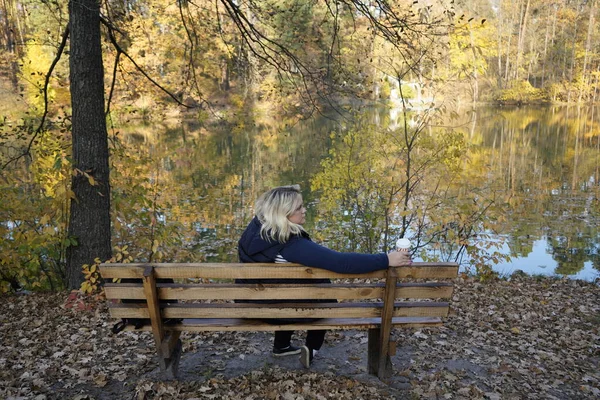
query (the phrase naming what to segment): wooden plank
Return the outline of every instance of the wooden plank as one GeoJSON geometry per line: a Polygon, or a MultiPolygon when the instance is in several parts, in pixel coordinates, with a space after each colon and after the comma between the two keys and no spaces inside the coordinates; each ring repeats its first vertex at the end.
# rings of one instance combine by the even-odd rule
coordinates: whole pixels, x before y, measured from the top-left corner
{"type": "Polygon", "coordinates": [[[459,267],[457,263],[434,263],[414,262],[410,267],[392,267],[397,270],[399,279],[453,279],[457,277],[459,267]]]}
{"type": "MultiPolygon", "coordinates": [[[[159,299],[197,300],[224,300],[245,299],[249,300],[280,299],[337,299],[341,300],[350,299],[366,299],[381,298],[383,294],[384,284],[329,284],[295,285],[243,284],[231,284],[209,283],[207,284],[157,284],[159,299]]],[[[398,284],[395,296],[399,298],[425,299],[430,298],[450,298],[453,291],[453,284],[444,282],[433,283],[398,284]]],[[[107,283],[104,288],[107,299],[146,299],[141,285],[129,283],[119,284],[107,283]]]]}
{"type": "Polygon", "coordinates": [[[380,349],[378,356],[378,362],[377,375],[381,381],[388,378],[391,372],[391,363],[389,355],[389,342],[391,333],[392,325],[391,321],[394,313],[394,303],[397,279],[398,279],[398,271],[390,267],[387,272],[386,284],[384,298],[384,303],[381,318],[381,325],[379,345],[380,349]]]}
{"type": "Polygon", "coordinates": [[[338,285],[334,284],[290,285],[252,284],[251,285],[229,284],[214,285],[208,284],[201,287],[185,287],[161,288],[160,293],[161,298],[169,299],[173,298],[184,299],[244,300],[269,300],[336,299],[340,300],[351,299],[373,299],[380,298],[383,292],[383,287],[375,284],[338,285]]]}
{"type": "MultiPolygon", "coordinates": [[[[154,266],[156,278],[169,278],[178,279],[182,278],[199,279],[207,278],[224,279],[237,279],[301,278],[305,279],[318,278],[345,279],[352,278],[366,279],[371,278],[385,278],[387,269],[364,274],[339,274],[328,270],[291,263],[283,264],[270,263],[266,264],[252,263],[248,264],[240,263],[164,263],[142,264],[100,264],[100,271],[104,279],[119,278],[142,278],[145,266],[154,266]]],[[[427,279],[432,278],[443,279],[456,277],[458,272],[458,263],[415,263],[410,266],[392,268],[397,271],[399,278],[427,279]]]]}
{"type": "MultiPolygon", "coordinates": [[[[209,283],[207,284],[158,284],[158,294],[160,299],[197,300],[273,300],[332,299],[373,299],[380,298],[383,293],[383,285],[375,284],[338,285],[334,284],[294,285],[249,284],[231,284],[209,283]]],[[[130,284],[107,284],[105,288],[106,299],[145,299],[144,294],[140,287],[135,287],[130,284]]]]}
{"type": "MultiPolygon", "coordinates": [[[[319,304],[303,303],[251,304],[227,303],[222,304],[216,303],[202,304],[179,304],[161,305],[163,318],[258,318],[262,319],[269,318],[357,318],[380,317],[383,309],[382,303],[323,303],[319,304]]],[[[449,308],[447,302],[396,302],[392,313],[393,317],[447,317],[449,308]]],[[[149,318],[148,309],[142,304],[121,304],[109,304],[111,317],[120,318],[149,318]]]]}
{"type": "MultiPolygon", "coordinates": [[[[336,299],[340,300],[353,299],[364,299],[383,298],[384,284],[380,283],[368,284],[329,284],[295,285],[247,284],[214,283],[202,284],[162,284],[157,284],[159,299],[200,300],[225,300],[244,299],[248,300],[279,299],[336,299]]],[[[439,283],[428,283],[398,284],[396,289],[395,298],[403,298],[421,299],[432,298],[451,298],[453,287],[451,283],[441,282],[439,283]]],[[[105,285],[105,294],[108,299],[146,299],[141,285],[132,283],[116,284],[109,283],[105,285]]]]}
{"type": "MultiPolygon", "coordinates": [[[[259,320],[237,319],[223,319],[184,319],[183,323],[175,325],[168,325],[164,328],[169,331],[187,331],[194,332],[217,331],[265,331],[290,330],[314,330],[321,329],[328,330],[351,329],[367,329],[378,328],[380,325],[380,318],[359,318],[355,319],[345,318],[327,318],[309,323],[279,324],[270,324],[259,320]]],[[[442,326],[442,320],[439,318],[427,317],[399,317],[391,319],[394,327],[405,328],[437,327],[442,326]]],[[[146,326],[134,331],[149,331],[150,327],[146,326]]],[[[135,330],[130,325],[126,330],[135,330]]]]}
{"type": "MultiPolygon", "coordinates": [[[[142,285],[129,283],[119,284],[107,283],[104,287],[104,291],[105,295],[108,300],[120,300],[124,299],[131,300],[145,300],[145,295],[144,290],[142,285]]],[[[160,291],[161,290],[157,289],[158,296],[161,298],[160,291]]]]}
{"type": "Polygon", "coordinates": [[[164,333],[159,304],[159,300],[156,289],[156,281],[152,267],[146,267],[143,276],[143,288],[147,302],[146,309],[148,316],[146,317],[151,319],[152,332],[153,334],[158,355],[160,358],[162,356],[161,347],[164,337],[164,333]]]}

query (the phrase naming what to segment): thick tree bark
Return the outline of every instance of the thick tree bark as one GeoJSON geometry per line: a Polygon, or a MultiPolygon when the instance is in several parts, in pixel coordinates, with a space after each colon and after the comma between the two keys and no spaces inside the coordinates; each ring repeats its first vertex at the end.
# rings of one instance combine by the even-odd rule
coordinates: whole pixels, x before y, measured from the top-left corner
{"type": "Polygon", "coordinates": [[[70,289],[78,289],[83,279],[81,271],[82,265],[93,263],[95,258],[105,261],[111,257],[110,214],[109,157],[106,124],[104,110],[104,89],[100,26],[99,0],[70,0],[69,5],[71,38],[70,47],[70,80],[72,111],[72,136],[73,160],[75,171],[72,180],[72,189],[76,198],[71,203],[69,227],[69,236],[75,238],[78,244],[70,247],[67,252],[67,282],[70,289]]]}

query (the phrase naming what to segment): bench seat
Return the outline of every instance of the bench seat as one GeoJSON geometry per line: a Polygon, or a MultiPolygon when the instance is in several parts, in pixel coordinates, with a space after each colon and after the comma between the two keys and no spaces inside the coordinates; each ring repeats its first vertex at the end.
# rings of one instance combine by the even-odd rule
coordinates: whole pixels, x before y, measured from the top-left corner
{"type": "Polygon", "coordinates": [[[111,317],[131,321],[147,320],[148,324],[138,330],[153,332],[160,368],[167,378],[176,378],[181,347],[180,332],[225,331],[248,331],[368,329],[368,372],[384,380],[392,374],[391,356],[394,352],[396,342],[390,341],[392,328],[440,327],[449,313],[449,303],[453,290],[453,283],[448,281],[457,277],[459,266],[455,263],[415,263],[406,267],[395,267],[364,274],[340,274],[328,270],[295,264],[189,263],[124,264],[100,264],[100,272],[105,282],[104,288],[111,317]],[[330,279],[331,283],[285,283],[235,284],[235,279],[323,279],[330,279]],[[275,318],[293,319],[312,318],[306,322],[300,321],[289,324],[271,323],[263,320],[275,318]],[[180,323],[170,324],[180,319],[180,323]]]}

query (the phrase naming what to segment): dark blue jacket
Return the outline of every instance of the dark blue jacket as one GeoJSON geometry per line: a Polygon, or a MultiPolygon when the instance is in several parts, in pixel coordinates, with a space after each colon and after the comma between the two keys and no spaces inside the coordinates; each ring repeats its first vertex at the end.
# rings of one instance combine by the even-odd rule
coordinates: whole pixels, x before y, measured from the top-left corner
{"type": "Polygon", "coordinates": [[[261,224],[256,216],[250,223],[242,235],[238,243],[238,251],[240,262],[249,262],[269,263],[274,262],[278,253],[289,262],[330,270],[338,273],[355,274],[365,273],[388,268],[388,258],[385,253],[377,254],[343,253],[337,252],[312,242],[308,234],[294,235],[285,243],[274,241],[268,241],[262,238],[260,234],[261,224]]]}
{"type": "MultiPolygon", "coordinates": [[[[286,243],[264,240],[260,234],[261,223],[256,216],[250,223],[242,235],[238,243],[238,253],[240,261],[244,263],[274,263],[278,253],[287,261],[313,267],[321,268],[340,273],[365,273],[388,268],[388,259],[385,253],[375,255],[352,253],[342,253],[331,250],[312,242],[308,234],[304,232],[300,235],[293,236],[286,243]]],[[[274,283],[295,284],[308,283],[330,283],[330,279],[236,279],[236,283],[245,284],[274,283]]],[[[282,318],[278,319],[265,319],[268,323],[283,324],[310,321],[315,319],[282,318]]],[[[293,300],[235,300],[240,303],[293,303],[293,300]]],[[[338,302],[334,299],[324,300],[306,300],[302,302],[319,303],[325,303],[338,302]]]]}

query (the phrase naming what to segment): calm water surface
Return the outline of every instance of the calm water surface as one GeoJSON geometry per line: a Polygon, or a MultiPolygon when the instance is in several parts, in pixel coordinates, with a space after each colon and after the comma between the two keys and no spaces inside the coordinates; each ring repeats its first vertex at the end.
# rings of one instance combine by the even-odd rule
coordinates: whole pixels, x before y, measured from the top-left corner
{"type": "MultiPolygon", "coordinates": [[[[580,279],[592,280],[600,276],[599,202],[600,156],[600,108],[554,108],[480,109],[473,113],[465,113],[451,124],[464,133],[471,147],[465,159],[480,161],[471,172],[476,180],[500,182],[499,192],[515,206],[507,211],[502,231],[490,232],[489,243],[497,243],[497,251],[510,256],[510,261],[494,265],[494,269],[504,275],[520,269],[529,274],[562,275],[580,279]]],[[[282,121],[262,117],[241,121],[232,128],[206,128],[197,123],[170,124],[146,126],[134,125],[123,127],[120,131],[125,142],[138,148],[160,166],[161,196],[168,198],[170,206],[163,209],[162,222],[177,220],[193,228],[188,243],[195,251],[203,252],[210,261],[232,261],[236,259],[235,242],[252,215],[252,202],[264,189],[277,185],[296,183],[303,185],[308,211],[307,227],[310,233],[319,222],[318,209],[319,193],[310,193],[310,183],[322,169],[321,162],[334,145],[332,139],[351,129],[355,119],[315,118],[304,121],[282,121]]],[[[363,113],[371,122],[390,129],[399,123],[397,110],[370,110],[363,113]]],[[[463,256],[459,261],[468,269],[470,260],[463,256]]]]}

